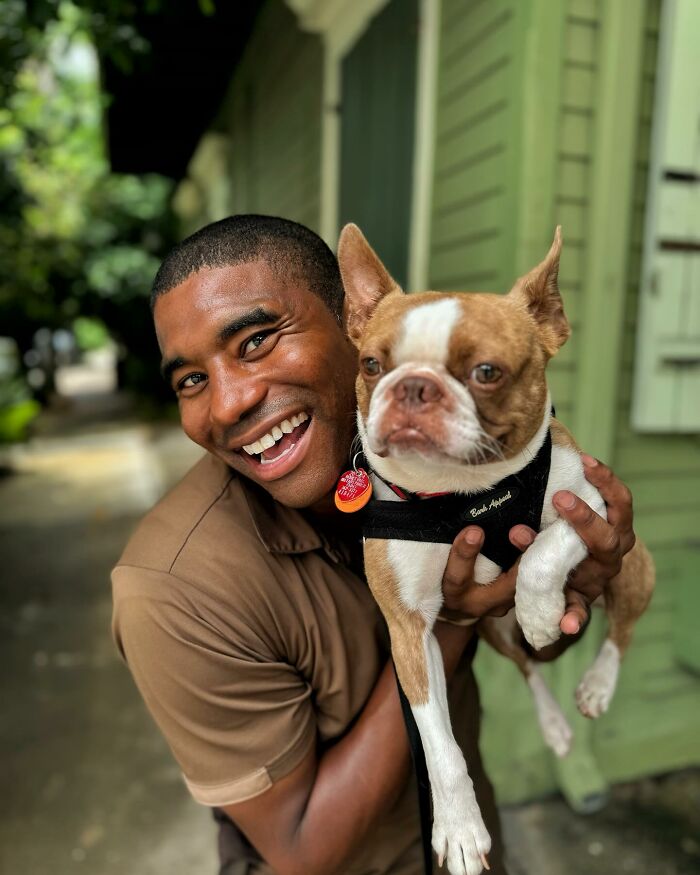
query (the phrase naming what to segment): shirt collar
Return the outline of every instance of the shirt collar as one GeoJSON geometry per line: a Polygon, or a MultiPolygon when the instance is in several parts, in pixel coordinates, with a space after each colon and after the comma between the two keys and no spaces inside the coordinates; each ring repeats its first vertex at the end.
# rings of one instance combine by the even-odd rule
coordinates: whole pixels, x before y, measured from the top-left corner
{"type": "Polygon", "coordinates": [[[344,550],[333,544],[321,533],[315,529],[306,517],[298,510],[284,506],[271,497],[263,488],[243,476],[237,477],[247,503],[255,529],[262,543],[269,552],[275,554],[298,554],[323,549],[334,563],[345,561],[344,550]]]}

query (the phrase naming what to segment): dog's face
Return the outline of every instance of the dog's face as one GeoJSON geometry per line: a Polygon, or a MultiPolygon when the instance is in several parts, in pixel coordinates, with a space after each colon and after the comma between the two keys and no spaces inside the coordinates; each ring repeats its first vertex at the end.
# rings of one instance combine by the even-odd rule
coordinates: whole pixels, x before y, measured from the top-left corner
{"type": "Polygon", "coordinates": [[[561,244],[559,229],[545,261],[517,282],[509,294],[451,293],[402,294],[356,226],[349,225],[341,232],[339,260],[346,292],[346,327],[359,352],[360,368],[357,385],[360,428],[368,448],[379,457],[475,465],[509,458],[526,446],[542,423],[547,395],[545,364],[570,334],[557,286],[557,274],[561,244]]]}

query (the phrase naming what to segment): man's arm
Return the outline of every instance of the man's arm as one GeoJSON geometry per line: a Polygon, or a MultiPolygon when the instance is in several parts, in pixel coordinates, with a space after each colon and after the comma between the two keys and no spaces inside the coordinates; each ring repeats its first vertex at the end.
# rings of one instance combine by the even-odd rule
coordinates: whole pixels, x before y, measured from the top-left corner
{"type": "MultiPolygon", "coordinates": [[[[357,721],[343,738],[320,755],[313,749],[296,768],[267,791],[251,800],[223,807],[278,875],[326,875],[341,870],[344,863],[362,841],[370,839],[371,830],[395,802],[409,774],[410,753],[398,695],[393,665],[390,661],[385,667],[357,721]]],[[[471,629],[437,624],[436,632],[448,677],[453,673],[465,648],[473,633],[471,629]]]]}

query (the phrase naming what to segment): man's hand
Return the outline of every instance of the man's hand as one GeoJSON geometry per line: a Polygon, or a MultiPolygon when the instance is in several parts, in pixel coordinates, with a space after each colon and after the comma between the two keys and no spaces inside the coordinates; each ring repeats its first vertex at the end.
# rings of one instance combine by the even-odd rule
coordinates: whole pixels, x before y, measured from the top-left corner
{"type": "MultiPolygon", "coordinates": [[[[589,555],[572,574],[566,586],[566,610],[560,624],[561,631],[567,635],[576,635],[584,628],[590,615],[590,605],[604,590],[607,582],[620,571],[623,556],[631,549],[635,541],[632,525],[632,498],[629,490],[613,473],[609,467],[587,455],[581,454],[586,478],[598,488],[607,506],[607,522],[574,494],[564,490],[554,495],[553,502],[559,514],[571,525],[587,546],[589,555]]],[[[502,616],[513,606],[518,563],[486,587],[474,582],[474,566],[483,542],[483,530],[472,525],[459,533],[452,547],[443,578],[444,612],[447,616],[478,618],[485,616],[502,616]]],[[[517,525],[508,533],[512,544],[525,551],[537,534],[525,525],[517,525]]]]}
{"type": "MultiPolygon", "coordinates": [[[[490,585],[478,585],[474,579],[474,565],[484,540],[483,530],[475,526],[469,526],[460,532],[452,546],[443,577],[443,594],[444,598],[443,615],[449,618],[453,613],[455,618],[480,618],[484,616],[504,616],[514,605],[515,588],[518,566],[517,562],[509,571],[501,573],[490,585]]],[[[530,531],[526,526],[518,527],[530,531]]]]}
{"type": "MultiPolygon", "coordinates": [[[[632,498],[630,491],[614,474],[610,468],[587,454],[581,454],[585,476],[600,492],[607,506],[607,521],[592,510],[587,503],[568,491],[556,492],[552,499],[558,512],[574,529],[586,545],[589,555],[572,573],[565,588],[566,610],[560,624],[561,631],[568,635],[576,635],[585,627],[590,616],[590,605],[603,593],[608,581],[620,572],[623,557],[634,545],[632,498]]],[[[510,540],[524,550],[536,534],[525,526],[515,526],[510,533],[510,540]]]]}

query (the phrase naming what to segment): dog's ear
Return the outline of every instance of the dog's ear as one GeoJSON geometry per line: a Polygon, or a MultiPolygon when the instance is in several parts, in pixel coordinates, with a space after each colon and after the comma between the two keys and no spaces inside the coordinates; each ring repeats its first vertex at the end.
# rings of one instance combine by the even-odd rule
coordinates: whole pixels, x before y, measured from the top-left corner
{"type": "Polygon", "coordinates": [[[553,242],[546,257],[539,265],[517,280],[509,294],[519,305],[524,306],[534,318],[538,325],[543,346],[549,356],[553,356],[570,336],[570,328],[564,311],[563,304],[558,285],[559,262],[562,245],[561,226],[557,226],[553,242]]]}
{"type": "Polygon", "coordinates": [[[338,261],[345,292],[344,309],[344,323],[348,336],[356,346],[359,342],[366,324],[381,299],[388,294],[401,291],[367,241],[357,225],[351,223],[342,228],[338,246],[338,261]]]}

